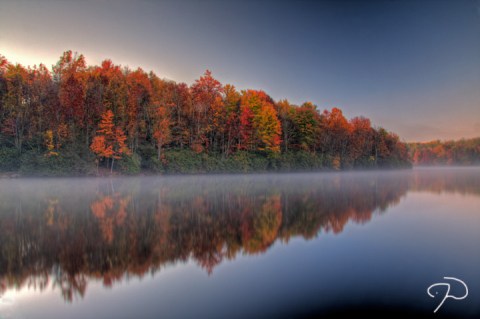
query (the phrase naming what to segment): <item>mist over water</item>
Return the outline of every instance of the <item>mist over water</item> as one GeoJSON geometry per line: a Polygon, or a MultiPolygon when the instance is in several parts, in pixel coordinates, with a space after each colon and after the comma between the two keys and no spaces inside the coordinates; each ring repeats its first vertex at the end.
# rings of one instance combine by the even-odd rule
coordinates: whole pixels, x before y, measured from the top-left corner
{"type": "Polygon", "coordinates": [[[460,278],[468,284],[470,294],[464,301],[447,300],[436,316],[473,317],[480,315],[480,251],[477,246],[480,241],[480,168],[431,168],[395,171],[286,174],[140,177],[103,179],[95,178],[33,179],[0,180],[0,317],[12,318],[91,317],[103,318],[268,317],[293,317],[313,315],[382,315],[396,313],[430,317],[441,300],[428,297],[427,287],[447,276],[460,278]]]}

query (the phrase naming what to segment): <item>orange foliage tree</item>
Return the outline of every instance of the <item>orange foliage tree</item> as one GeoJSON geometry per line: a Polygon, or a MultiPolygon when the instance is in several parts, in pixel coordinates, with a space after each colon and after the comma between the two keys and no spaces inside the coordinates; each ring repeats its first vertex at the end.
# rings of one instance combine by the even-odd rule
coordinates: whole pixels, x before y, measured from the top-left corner
{"type": "Polygon", "coordinates": [[[114,161],[116,159],[121,159],[123,154],[130,154],[130,151],[126,145],[126,137],[122,129],[114,125],[113,121],[114,115],[112,111],[108,110],[103,113],[97,134],[94,138],[90,147],[91,150],[100,158],[112,159],[110,168],[111,172],[113,171],[114,161]]]}
{"type": "Polygon", "coordinates": [[[155,113],[154,123],[153,136],[156,142],[157,146],[157,159],[160,160],[161,158],[161,152],[163,145],[171,141],[170,119],[167,108],[164,106],[160,106],[156,108],[155,113]]]}
{"type": "Polygon", "coordinates": [[[220,82],[214,78],[208,69],[201,78],[195,81],[191,88],[191,91],[193,103],[192,134],[194,138],[192,147],[197,151],[202,149],[211,145],[214,147],[217,145],[219,136],[223,128],[221,125],[221,119],[224,117],[225,111],[221,95],[223,92],[223,88],[220,82]]]}
{"type": "Polygon", "coordinates": [[[222,131],[222,150],[223,154],[228,155],[234,150],[234,145],[239,136],[238,134],[239,128],[239,117],[240,95],[233,85],[228,84],[224,86],[224,98],[225,114],[223,120],[224,120],[223,124],[224,128],[222,131]]]}
{"type": "Polygon", "coordinates": [[[334,107],[331,111],[325,110],[323,113],[324,118],[323,125],[323,144],[324,150],[330,150],[332,163],[333,168],[337,169],[341,168],[342,164],[346,162],[348,158],[347,155],[351,130],[350,124],[339,108],[334,107]]]}

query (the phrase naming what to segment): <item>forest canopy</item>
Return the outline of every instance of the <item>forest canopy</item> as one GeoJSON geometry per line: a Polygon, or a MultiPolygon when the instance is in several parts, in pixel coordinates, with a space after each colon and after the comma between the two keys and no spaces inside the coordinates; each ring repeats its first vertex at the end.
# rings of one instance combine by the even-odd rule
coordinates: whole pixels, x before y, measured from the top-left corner
{"type": "Polygon", "coordinates": [[[369,119],[364,117],[346,118],[339,107],[321,111],[311,102],[295,105],[286,100],[276,101],[262,90],[251,89],[239,91],[231,84],[222,85],[208,70],[191,85],[163,79],[152,72],[146,72],[139,68],[135,70],[115,64],[109,59],[98,65],[88,66],[83,55],[65,51],[51,71],[44,65],[29,67],[10,63],[0,54],[0,171],[47,175],[79,175],[98,174],[99,170],[118,170],[124,173],[137,173],[143,170],[161,173],[228,172],[366,168],[411,166],[407,147],[397,135],[382,128],[373,127],[369,119]]]}

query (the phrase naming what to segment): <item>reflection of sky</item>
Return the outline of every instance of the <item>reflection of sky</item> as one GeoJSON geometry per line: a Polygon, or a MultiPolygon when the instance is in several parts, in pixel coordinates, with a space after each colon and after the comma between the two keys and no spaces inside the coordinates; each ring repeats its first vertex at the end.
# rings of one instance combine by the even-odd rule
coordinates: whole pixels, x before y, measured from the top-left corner
{"type": "Polygon", "coordinates": [[[231,83],[241,89],[251,88],[264,89],[276,100],[287,98],[296,104],[309,100],[319,105],[321,109],[337,106],[343,109],[349,117],[363,115],[396,132],[408,141],[480,136],[480,19],[477,0],[448,1],[419,0],[415,1],[284,1],[270,0],[254,1],[186,0],[142,1],[110,0],[97,1],[19,0],[3,0],[0,12],[0,52],[13,61],[28,64],[44,62],[49,66],[57,61],[62,52],[68,49],[84,53],[89,63],[100,63],[102,59],[110,58],[117,63],[155,71],[159,76],[190,84],[208,68],[224,83],[231,83]]]}
{"type": "Polygon", "coordinates": [[[349,305],[353,306],[371,302],[379,304],[408,306],[421,309],[429,313],[439,303],[427,296],[426,289],[430,284],[441,281],[444,276],[453,276],[464,280],[470,288],[470,294],[465,301],[447,300],[442,311],[459,311],[464,314],[480,314],[480,278],[477,273],[480,268],[480,253],[477,246],[480,241],[480,215],[478,211],[480,200],[478,196],[447,193],[442,194],[409,192],[397,206],[391,207],[383,214],[362,225],[350,222],[340,234],[320,233],[316,239],[308,241],[298,238],[291,239],[288,244],[277,241],[265,254],[252,256],[240,255],[233,261],[225,261],[215,268],[211,276],[192,262],[165,267],[153,276],[147,275],[140,279],[134,278],[115,284],[111,289],[103,287],[101,281],[90,281],[84,299],[74,300],[72,304],[64,303],[57,290],[47,290],[40,294],[27,293],[27,287],[18,292],[7,292],[3,297],[12,300],[18,314],[38,318],[65,317],[73,318],[102,317],[128,318],[137,317],[139,312],[146,318],[166,317],[171,318],[197,317],[219,318],[232,317],[245,318],[254,315],[283,315],[322,306],[349,305]]]}

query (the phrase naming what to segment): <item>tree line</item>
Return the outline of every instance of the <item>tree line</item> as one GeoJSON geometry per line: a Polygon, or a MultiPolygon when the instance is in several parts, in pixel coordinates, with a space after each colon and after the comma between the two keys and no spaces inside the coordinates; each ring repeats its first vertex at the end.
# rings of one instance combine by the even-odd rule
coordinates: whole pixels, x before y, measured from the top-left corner
{"type": "Polygon", "coordinates": [[[97,166],[137,173],[141,168],[162,172],[207,171],[218,169],[239,171],[277,169],[295,169],[409,166],[409,156],[406,145],[400,141],[398,136],[382,128],[374,128],[368,118],[358,117],[348,120],[339,108],[321,111],[310,101],[297,106],[284,99],[277,102],[262,90],[238,90],[231,84],[222,85],[208,70],[190,86],[159,78],[155,73],[116,65],[110,60],[105,60],[100,65],[88,66],[83,55],[65,51],[51,71],[43,65],[28,67],[10,63],[0,54],[0,170],[7,171],[33,172],[37,170],[52,173],[60,171],[90,174],[97,166]]]}
{"type": "Polygon", "coordinates": [[[425,143],[409,143],[409,149],[412,160],[415,165],[480,165],[480,138],[473,138],[471,139],[467,139],[444,141],[437,140],[425,143]]]}

